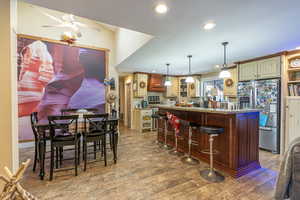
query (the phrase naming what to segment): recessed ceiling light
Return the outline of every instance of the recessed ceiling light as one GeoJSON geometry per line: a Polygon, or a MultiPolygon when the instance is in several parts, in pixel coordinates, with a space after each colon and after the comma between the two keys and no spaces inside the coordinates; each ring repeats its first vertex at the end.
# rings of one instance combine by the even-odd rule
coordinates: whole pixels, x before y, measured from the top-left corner
{"type": "Polygon", "coordinates": [[[212,22],[208,22],[204,24],[203,29],[207,30],[211,30],[211,29],[215,28],[216,24],[217,23],[212,22]]]}
{"type": "Polygon", "coordinates": [[[157,13],[162,14],[166,13],[168,10],[168,8],[166,4],[161,3],[157,5],[156,4],[155,10],[157,13]]]}

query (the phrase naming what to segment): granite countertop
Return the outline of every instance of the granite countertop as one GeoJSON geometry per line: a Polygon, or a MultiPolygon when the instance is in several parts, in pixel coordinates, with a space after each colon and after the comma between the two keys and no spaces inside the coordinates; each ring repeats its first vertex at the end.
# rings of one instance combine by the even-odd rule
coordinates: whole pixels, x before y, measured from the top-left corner
{"type": "Polygon", "coordinates": [[[184,111],[202,112],[214,113],[227,114],[233,114],[244,113],[259,112],[262,110],[258,109],[239,109],[235,110],[221,109],[205,108],[197,107],[187,107],[173,106],[165,105],[161,105],[157,107],[163,109],[168,109],[184,111]]]}

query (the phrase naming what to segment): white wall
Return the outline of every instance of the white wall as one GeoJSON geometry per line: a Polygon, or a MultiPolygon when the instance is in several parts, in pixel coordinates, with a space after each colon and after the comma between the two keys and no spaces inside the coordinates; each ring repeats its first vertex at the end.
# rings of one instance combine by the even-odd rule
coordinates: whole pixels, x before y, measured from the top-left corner
{"type": "MultiPolygon", "coordinates": [[[[0,138],[0,174],[4,174],[4,165],[14,171],[18,168],[18,150],[17,141],[18,137],[17,126],[17,120],[18,120],[16,116],[17,112],[16,95],[16,80],[17,76],[16,71],[16,35],[15,31],[16,27],[16,0],[1,0],[0,3],[0,45],[0,72],[1,76],[0,81],[0,114],[0,125],[1,129],[0,138]]],[[[2,191],[2,181],[0,184],[0,191],[2,191]]]]}
{"type": "Polygon", "coordinates": [[[116,32],[116,65],[120,64],[123,61],[144,45],[153,38],[153,36],[138,32],[130,30],[123,28],[118,28],[116,32]]]}

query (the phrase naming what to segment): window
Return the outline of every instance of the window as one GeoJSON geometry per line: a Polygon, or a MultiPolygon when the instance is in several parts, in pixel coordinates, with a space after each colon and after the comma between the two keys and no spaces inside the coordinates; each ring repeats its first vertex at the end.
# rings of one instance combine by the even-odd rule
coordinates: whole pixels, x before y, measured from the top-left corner
{"type": "Polygon", "coordinates": [[[223,94],[224,86],[223,79],[219,79],[215,80],[209,80],[203,81],[202,94],[202,96],[209,97],[213,96],[212,95],[212,93],[216,93],[217,95],[217,99],[215,100],[219,100],[223,98],[223,94]]]}

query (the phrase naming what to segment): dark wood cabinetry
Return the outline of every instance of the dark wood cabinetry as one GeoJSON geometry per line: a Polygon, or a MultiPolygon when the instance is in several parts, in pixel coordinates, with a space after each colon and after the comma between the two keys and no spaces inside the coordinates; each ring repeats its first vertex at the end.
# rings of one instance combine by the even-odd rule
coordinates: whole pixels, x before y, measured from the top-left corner
{"type": "Polygon", "coordinates": [[[148,91],[155,92],[163,92],[165,91],[164,80],[164,76],[159,74],[151,74],[149,75],[148,86],[148,91]]]}

